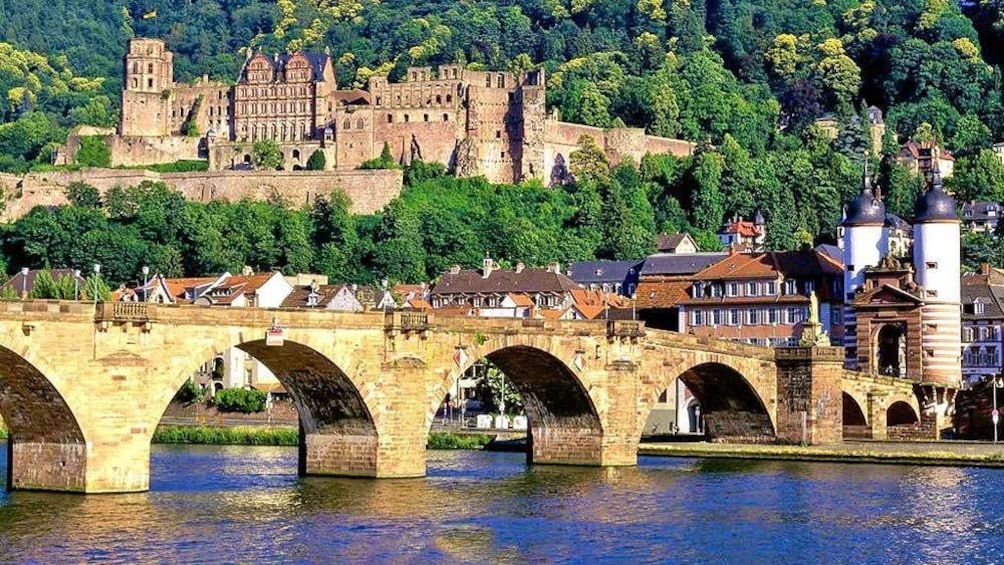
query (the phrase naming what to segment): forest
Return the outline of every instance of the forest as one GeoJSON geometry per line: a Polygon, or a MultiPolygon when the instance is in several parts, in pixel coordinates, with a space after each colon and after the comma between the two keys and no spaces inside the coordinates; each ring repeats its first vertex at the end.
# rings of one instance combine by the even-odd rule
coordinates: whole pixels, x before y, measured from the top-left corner
{"type": "MultiPolygon", "coordinates": [[[[35,212],[0,232],[7,268],[88,264],[96,259],[124,263],[114,276],[121,282],[144,260],[171,274],[200,274],[247,264],[263,269],[318,269],[340,280],[427,280],[452,263],[475,265],[486,250],[511,262],[640,257],[651,250],[658,231],[690,230],[708,248],[723,217],[763,210],[771,249],[786,249],[833,239],[844,201],[859,190],[865,159],[869,160],[890,210],[908,219],[923,182],[892,158],[905,140],[936,141],[955,155],[955,173],[948,184],[960,200],[1004,200],[1004,170],[990,146],[1004,137],[1004,119],[1000,74],[1004,4],[987,0],[960,5],[946,0],[512,0],[455,2],[443,0],[105,0],[0,0],[0,171],[22,172],[48,164],[52,150],[75,125],[115,125],[125,43],[132,36],[161,37],[175,53],[176,80],[189,80],[204,73],[232,82],[249,51],[332,50],[341,87],[361,86],[375,72],[398,78],[408,66],[459,62],[471,68],[547,71],[548,105],[568,121],[598,126],[630,125],[699,143],[699,152],[686,160],[656,155],[611,169],[586,146],[579,151],[581,173],[571,185],[547,190],[537,185],[493,186],[477,179],[454,179],[425,164],[411,168],[406,192],[379,216],[348,217],[338,195],[310,209],[286,210],[280,203],[192,204],[153,186],[133,187],[94,202],[35,212]],[[867,106],[883,110],[886,131],[882,155],[872,155],[867,106]],[[839,134],[831,140],[814,122],[825,116],[837,123],[839,134]]],[[[996,235],[966,240],[967,263],[1004,260],[996,235]]]]}

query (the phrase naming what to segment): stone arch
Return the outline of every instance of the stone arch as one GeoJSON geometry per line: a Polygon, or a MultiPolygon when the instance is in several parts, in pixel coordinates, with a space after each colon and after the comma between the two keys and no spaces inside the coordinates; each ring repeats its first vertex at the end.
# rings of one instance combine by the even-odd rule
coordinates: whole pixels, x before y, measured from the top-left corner
{"type": "Polygon", "coordinates": [[[864,405],[857,400],[850,392],[842,391],[842,429],[844,438],[865,437],[871,437],[871,433],[864,405]]]}
{"type": "Polygon", "coordinates": [[[56,385],[47,375],[55,375],[39,360],[31,360],[4,346],[0,346],[0,413],[8,430],[7,469],[6,484],[8,488],[39,488],[83,491],[86,487],[86,473],[87,441],[78,417],[56,385]]]}
{"type": "MultiPolygon", "coordinates": [[[[299,470],[301,474],[330,474],[372,476],[375,472],[378,447],[378,432],[371,410],[356,384],[338,364],[309,344],[286,339],[281,347],[267,346],[264,339],[217,340],[214,346],[203,349],[195,356],[186,356],[167,383],[159,391],[153,413],[159,422],[171,400],[198,365],[231,347],[235,347],[249,354],[272,372],[289,393],[299,415],[300,437],[299,470]]],[[[152,430],[158,422],[151,422],[152,430]]]]}
{"type": "Polygon", "coordinates": [[[457,371],[450,371],[437,388],[431,409],[427,411],[427,426],[431,427],[436,411],[459,378],[480,359],[484,358],[500,369],[521,395],[528,420],[528,462],[595,465],[601,462],[602,443],[604,430],[599,412],[593,399],[577,372],[548,348],[523,339],[524,343],[501,343],[472,348],[466,364],[457,371]]]}
{"type": "Polygon", "coordinates": [[[886,411],[886,423],[887,427],[907,425],[914,425],[919,424],[919,417],[913,406],[907,402],[902,400],[898,400],[890,404],[886,411]]]}
{"type": "Polygon", "coordinates": [[[686,385],[700,404],[704,432],[709,438],[748,442],[753,441],[774,441],[776,437],[775,414],[766,407],[776,402],[776,390],[769,386],[776,381],[776,373],[770,372],[760,360],[699,351],[676,351],[668,348],[666,358],[656,354],[646,360],[641,377],[646,384],[646,389],[640,398],[637,437],[641,437],[644,425],[659,396],[679,379],[686,385]],[[656,362],[656,358],[663,359],[661,364],[656,362]]]}

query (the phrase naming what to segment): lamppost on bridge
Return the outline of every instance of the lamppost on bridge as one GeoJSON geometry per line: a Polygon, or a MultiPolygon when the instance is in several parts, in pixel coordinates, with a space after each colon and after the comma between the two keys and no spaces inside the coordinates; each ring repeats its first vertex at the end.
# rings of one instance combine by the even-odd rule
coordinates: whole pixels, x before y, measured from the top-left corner
{"type": "Polygon", "coordinates": [[[80,301],[79,286],[79,280],[82,272],[78,269],[73,269],[74,287],[74,296],[73,301],[80,301]]]}
{"type": "Polygon", "coordinates": [[[992,389],[993,401],[992,421],[994,432],[994,443],[997,443],[998,439],[998,430],[999,414],[997,404],[997,388],[1004,388],[1004,375],[998,374],[993,377],[992,389]]]}
{"type": "Polygon", "coordinates": [[[143,266],[141,270],[144,277],[143,296],[143,300],[144,302],[148,301],[148,296],[149,290],[148,288],[149,280],[148,276],[151,269],[147,266],[143,266]]]}
{"type": "Polygon", "coordinates": [[[94,276],[93,291],[93,301],[95,309],[98,301],[98,280],[100,276],[100,272],[101,266],[98,262],[93,265],[94,276]]]}
{"type": "Polygon", "coordinates": [[[21,296],[22,300],[27,299],[27,284],[29,269],[30,268],[24,267],[21,269],[22,281],[22,291],[21,296]]]}

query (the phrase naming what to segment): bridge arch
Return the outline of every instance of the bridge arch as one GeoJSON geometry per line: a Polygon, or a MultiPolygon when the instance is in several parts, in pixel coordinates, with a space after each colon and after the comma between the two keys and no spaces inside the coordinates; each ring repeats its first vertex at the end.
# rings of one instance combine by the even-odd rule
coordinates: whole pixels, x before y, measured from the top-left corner
{"type": "Polygon", "coordinates": [[[29,359],[28,348],[22,356],[2,343],[0,347],[0,414],[8,430],[6,487],[26,489],[39,488],[76,491],[83,491],[86,487],[86,473],[87,441],[77,415],[54,381],[57,377],[41,359],[29,359]]]}
{"type": "MultiPolygon", "coordinates": [[[[683,348],[671,343],[666,345],[661,354],[655,354],[644,364],[642,377],[647,384],[646,392],[642,396],[640,405],[638,437],[643,433],[642,428],[661,394],[678,380],[682,381],[693,394],[700,406],[704,432],[711,439],[738,441],[773,441],[776,437],[775,405],[777,396],[776,371],[773,364],[754,357],[683,348]]],[[[682,340],[688,336],[676,338],[682,340]]]]}
{"type": "Polygon", "coordinates": [[[491,341],[471,347],[469,354],[465,352],[466,361],[456,371],[448,371],[437,387],[427,414],[427,426],[431,427],[436,412],[446,395],[453,390],[457,381],[467,370],[481,359],[486,359],[501,371],[521,395],[528,422],[528,462],[535,463],[580,464],[593,465],[602,463],[603,453],[604,427],[596,403],[583,379],[584,370],[570,366],[561,358],[567,354],[575,358],[576,352],[552,348],[548,344],[534,343],[530,340],[507,340],[503,342],[491,341]]]}
{"type": "Polygon", "coordinates": [[[890,427],[919,424],[919,416],[913,406],[909,403],[903,400],[898,400],[891,403],[886,412],[886,425],[890,427]]]}
{"type": "Polygon", "coordinates": [[[288,392],[298,412],[300,427],[300,447],[299,468],[300,474],[330,474],[372,476],[376,473],[378,450],[378,434],[372,411],[355,383],[339,364],[311,345],[287,339],[278,347],[267,346],[264,339],[257,338],[246,340],[223,339],[193,355],[186,356],[159,392],[152,413],[158,418],[149,429],[154,429],[177,392],[201,364],[231,347],[235,347],[247,353],[271,371],[288,392]]]}

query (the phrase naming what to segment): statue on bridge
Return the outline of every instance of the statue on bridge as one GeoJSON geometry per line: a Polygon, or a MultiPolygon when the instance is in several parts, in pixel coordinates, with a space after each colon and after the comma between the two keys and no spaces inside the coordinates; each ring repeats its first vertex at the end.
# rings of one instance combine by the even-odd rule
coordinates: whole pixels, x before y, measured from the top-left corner
{"type": "Polygon", "coordinates": [[[808,319],[802,324],[802,330],[799,345],[803,347],[827,347],[831,346],[831,341],[826,331],[822,329],[819,311],[820,306],[818,298],[814,290],[809,295],[810,302],[808,315],[808,319]]]}

